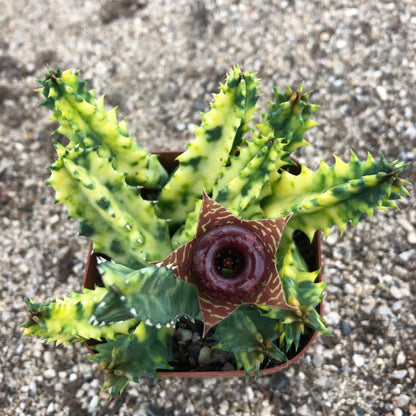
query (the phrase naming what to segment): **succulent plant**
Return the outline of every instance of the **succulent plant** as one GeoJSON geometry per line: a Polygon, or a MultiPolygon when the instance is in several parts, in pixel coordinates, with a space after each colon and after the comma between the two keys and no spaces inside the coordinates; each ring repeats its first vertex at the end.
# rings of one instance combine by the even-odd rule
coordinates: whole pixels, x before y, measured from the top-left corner
{"type": "Polygon", "coordinates": [[[256,75],[233,67],[195,132],[195,138],[177,159],[178,167],[171,174],[165,170],[156,156],[143,150],[128,133],[125,121],[117,121],[116,109],[106,110],[103,97],[97,100],[85,81],[80,81],[78,72],[49,70],[39,89],[59,126],[57,132],[70,139],[66,146],[56,143],[57,159],[50,167],[52,173],[47,183],[56,189],[56,202],[65,204],[71,217],[79,221],[79,234],[92,240],[94,251],[105,256],[99,264],[103,285],[63,299],[41,303],[27,299],[28,318],[23,335],[37,336],[59,343],[84,342],[93,339],[101,342],[91,346],[95,353],[89,357],[107,372],[104,388],[110,387],[112,396],[124,390],[129,381],[137,381],[142,376],[157,376],[157,371],[175,368],[172,340],[179,321],[203,321],[202,335],[215,343],[215,347],[234,354],[236,365],[250,375],[257,375],[266,359],[281,363],[298,350],[303,336],[317,331],[329,334],[317,309],[324,296],[325,283],[319,280],[319,270],[311,268],[299,240],[311,241],[319,230],[327,235],[334,225],[344,232],[347,222],[356,224],[363,214],[373,215],[374,211],[397,207],[395,201],[407,194],[407,182],[399,178],[406,166],[402,161],[387,162],[382,154],[377,162],[371,155],[363,162],[352,152],[349,163],[336,158],[333,167],[323,162],[315,172],[299,164],[297,174],[289,169],[297,163],[292,158],[293,151],[307,144],[303,134],[317,123],[310,118],[319,107],[309,102],[311,92],[303,92],[303,84],[296,90],[276,91],[267,112],[261,114],[261,123],[253,126],[260,86],[256,75]],[[152,198],[144,196],[147,188],[152,198]]]}

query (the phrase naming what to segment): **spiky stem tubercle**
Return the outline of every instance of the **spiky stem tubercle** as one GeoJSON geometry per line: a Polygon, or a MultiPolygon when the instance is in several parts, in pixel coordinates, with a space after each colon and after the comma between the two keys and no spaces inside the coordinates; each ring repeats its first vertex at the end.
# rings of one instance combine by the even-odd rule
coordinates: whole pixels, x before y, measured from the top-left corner
{"type": "Polygon", "coordinates": [[[70,215],[80,221],[80,234],[91,238],[94,243],[94,250],[110,255],[114,260],[131,267],[141,267],[150,261],[162,259],[170,252],[170,240],[167,222],[156,216],[153,204],[143,199],[138,188],[133,183],[149,187],[161,186],[166,180],[166,172],[154,156],[143,151],[126,132],[124,124],[119,125],[114,111],[108,113],[105,109],[102,100],[95,100],[93,91],[87,91],[85,82],[78,81],[78,73],[65,72],[52,74],[42,83],[43,87],[40,91],[47,97],[45,104],[53,110],[53,118],[62,124],[58,131],[67,135],[71,141],[66,147],[56,144],[59,159],[50,167],[52,172],[48,184],[56,188],[56,201],[66,205],[70,215]]]}
{"type": "Polygon", "coordinates": [[[165,221],[156,217],[152,203],[143,199],[138,189],[127,184],[124,175],[113,168],[109,159],[100,156],[96,150],[77,147],[66,149],[57,143],[59,158],[51,167],[51,176],[48,183],[56,189],[56,202],[65,204],[70,215],[78,220],[80,224],[80,234],[90,238],[94,243],[94,250],[111,256],[114,260],[131,267],[142,267],[146,262],[161,259],[170,252],[170,245],[168,227],[165,221]]]}
{"type": "Polygon", "coordinates": [[[104,288],[96,287],[95,290],[84,289],[84,293],[71,293],[71,297],[66,297],[63,299],[57,299],[53,302],[38,303],[31,300],[26,300],[26,306],[30,316],[28,320],[21,326],[25,328],[22,336],[37,336],[46,339],[50,342],[56,341],[57,344],[65,343],[66,344],[85,341],[91,339],[99,341],[102,339],[113,340],[117,334],[128,334],[130,329],[137,325],[137,320],[133,319],[118,322],[112,325],[97,325],[90,321],[94,314],[95,307],[100,303],[107,292],[104,288]]]}
{"type": "Polygon", "coordinates": [[[125,121],[117,122],[116,107],[108,112],[104,105],[104,95],[97,100],[94,95],[94,90],[87,91],[87,81],[79,81],[78,72],[73,73],[70,69],[63,72],[59,71],[48,73],[46,80],[40,81],[42,88],[38,90],[47,99],[42,103],[53,111],[52,119],[60,123],[57,132],[65,135],[72,141],[72,146],[79,144],[83,147],[87,148],[99,146],[110,153],[114,168],[125,174],[128,182],[132,184],[145,186],[149,188],[160,188],[167,181],[167,173],[158,161],[156,155],[152,155],[143,150],[128,133],[125,121]]]}
{"type": "Polygon", "coordinates": [[[304,232],[312,239],[316,229],[322,230],[327,235],[334,224],[343,232],[348,222],[352,221],[355,226],[364,212],[371,217],[376,209],[382,209],[396,207],[394,200],[407,193],[404,182],[398,177],[407,166],[401,162],[388,163],[382,154],[378,162],[369,154],[366,161],[360,161],[352,151],[350,162],[346,163],[336,157],[333,168],[322,161],[318,170],[312,171],[303,165],[299,175],[294,175],[284,171],[278,181],[272,186],[274,193],[262,202],[263,209],[267,217],[282,216],[292,211],[293,215],[288,225],[293,230],[298,229],[304,232]]]}
{"type": "Polygon", "coordinates": [[[174,173],[167,184],[163,188],[158,200],[159,213],[163,218],[168,218],[175,223],[183,222],[189,212],[192,212],[195,206],[195,200],[201,196],[204,189],[208,194],[212,191],[216,178],[220,175],[228,162],[230,153],[241,140],[241,133],[247,131],[247,126],[252,117],[257,98],[257,82],[251,74],[243,74],[239,68],[235,67],[228,75],[225,84],[221,85],[219,94],[214,95],[215,101],[211,106],[211,110],[202,115],[202,125],[195,130],[195,139],[184,153],[178,157],[179,167],[174,173]]]}

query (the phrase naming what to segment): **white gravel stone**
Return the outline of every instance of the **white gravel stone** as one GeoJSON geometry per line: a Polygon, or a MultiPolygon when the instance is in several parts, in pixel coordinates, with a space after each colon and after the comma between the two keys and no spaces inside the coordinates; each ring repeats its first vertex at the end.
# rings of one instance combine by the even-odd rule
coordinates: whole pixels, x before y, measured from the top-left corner
{"type": "Polygon", "coordinates": [[[191,340],[193,336],[193,332],[189,330],[180,328],[179,330],[178,328],[178,332],[180,336],[180,342],[186,343],[186,342],[191,340]]]}
{"type": "Polygon", "coordinates": [[[98,406],[100,401],[100,397],[98,395],[94,395],[96,396],[93,396],[90,402],[88,407],[88,411],[92,413],[92,411],[93,413],[98,406]]]}
{"type": "Polygon", "coordinates": [[[75,382],[73,381],[77,380],[77,374],[75,373],[71,373],[69,376],[69,381],[71,382],[75,382]]]}
{"type": "Polygon", "coordinates": [[[296,410],[298,410],[298,414],[302,416],[308,416],[310,414],[310,410],[309,410],[307,405],[305,404],[301,406],[296,410]]]}
{"type": "Polygon", "coordinates": [[[64,371],[59,371],[58,374],[59,379],[61,379],[61,380],[66,378],[67,377],[67,373],[64,371]]]}
{"type": "Polygon", "coordinates": [[[401,253],[400,253],[399,257],[406,262],[408,262],[411,258],[415,258],[416,254],[416,251],[413,249],[405,251],[401,253]]]}
{"type": "Polygon", "coordinates": [[[262,407],[260,410],[260,416],[273,416],[274,414],[274,406],[267,401],[265,401],[262,403],[262,407]]]}
{"type": "Polygon", "coordinates": [[[403,369],[404,370],[396,370],[392,373],[392,377],[395,379],[400,380],[404,379],[407,375],[408,374],[407,370],[403,369]]]}
{"type": "Polygon", "coordinates": [[[318,386],[323,387],[327,385],[328,381],[328,377],[326,376],[320,376],[314,380],[314,384],[316,384],[318,386]]]}
{"type": "Polygon", "coordinates": [[[402,365],[406,363],[406,356],[404,352],[403,351],[399,351],[396,358],[396,363],[398,366],[402,365]]]}
{"type": "Polygon", "coordinates": [[[365,360],[363,356],[358,354],[354,354],[352,358],[353,358],[353,363],[354,361],[355,366],[360,367],[361,367],[365,364],[365,360]]]}
{"type": "Polygon", "coordinates": [[[56,373],[55,369],[51,368],[47,368],[43,373],[43,376],[47,379],[51,379],[55,377],[56,377],[56,373]]]}
{"type": "Polygon", "coordinates": [[[47,406],[46,413],[49,415],[54,414],[55,410],[55,405],[52,401],[50,404],[49,402],[48,408],[47,406]]]}
{"type": "Polygon", "coordinates": [[[377,313],[382,316],[388,318],[386,317],[390,317],[394,315],[391,309],[391,308],[386,305],[380,305],[377,309],[377,313]]]}
{"type": "Polygon", "coordinates": [[[401,394],[397,399],[397,405],[403,408],[405,408],[410,403],[411,397],[406,394],[401,394]]]}
{"type": "Polygon", "coordinates": [[[387,91],[385,87],[381,85],[378,85],[376,88],[376,90],[377,94],[380,99],[380,100],[385,101],[389,98],[388,95],[387,91]]]}
{"type": "Polygon", "coordinates": [[[212,355],[211,350],[209,347],[203,346],[200,350],[199,352],[198,359],[199,364],[204,365],[209,364],[211,361],[211,357],[212,355]]]}

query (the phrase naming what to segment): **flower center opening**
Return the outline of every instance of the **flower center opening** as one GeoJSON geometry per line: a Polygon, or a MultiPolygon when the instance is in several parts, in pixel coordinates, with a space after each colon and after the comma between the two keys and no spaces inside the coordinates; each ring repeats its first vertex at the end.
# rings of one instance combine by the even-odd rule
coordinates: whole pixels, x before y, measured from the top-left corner
{"type": "Polygon", "coordinates": [[[197,283],[203,287],[213,295],[221,299],[228,300],[241,301],[248,298],[265,278],[266,253],[263,243],[256,233],[242,226],[230,224],[218,227],[209,231],[199,240],[194,248],[192,257],[191,272],[194,276],[197,283]]]}
{"type": "Polygon", "coordinates": [[[235,249],[231,248],[226,248],[219,251],[216,255],[215,259],[217,271],[223,276],[227,278],[233,278],[239,275],[244,267],[245,263],[243,253],[235,249]]]}

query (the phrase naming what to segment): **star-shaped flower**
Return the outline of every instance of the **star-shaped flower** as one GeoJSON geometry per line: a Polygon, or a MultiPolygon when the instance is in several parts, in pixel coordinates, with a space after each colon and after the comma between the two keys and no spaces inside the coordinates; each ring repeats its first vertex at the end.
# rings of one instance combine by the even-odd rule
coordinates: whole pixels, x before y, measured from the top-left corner
{"type": "Polygon", "coordinates": [[[266,305],[286,309],[294,309],[286,303],[282,284],[276,268],[276,253],[283,230],[290,216],[278,219],[243,220],[238,218],[224,207],[213,200],[204,192],[195,238],[181,246],[162,261],[162,265],[171,267],[174,274],[180,279],[197,287],[200,307],[204,324],[204,337],[210,328],[229,316],[242,304],[266,305]]]}

